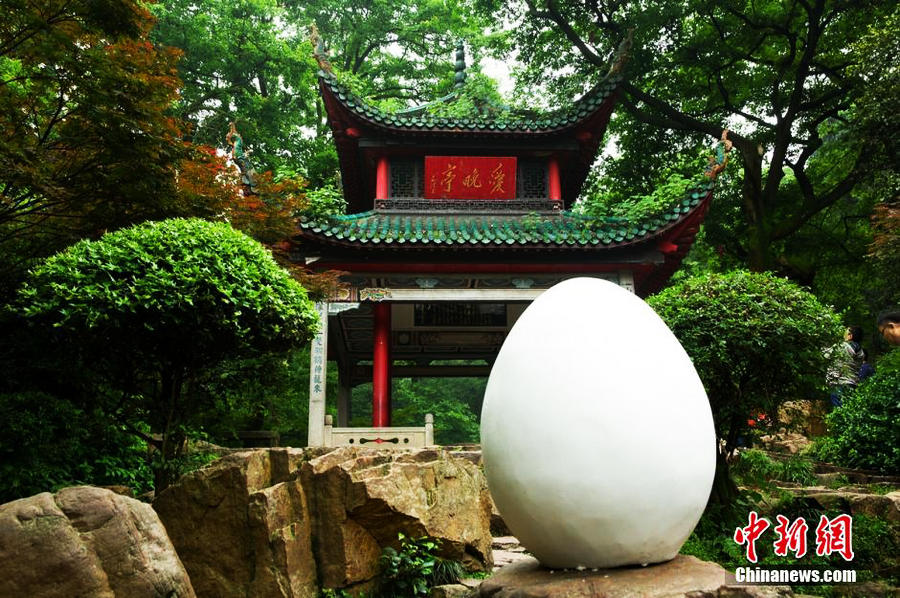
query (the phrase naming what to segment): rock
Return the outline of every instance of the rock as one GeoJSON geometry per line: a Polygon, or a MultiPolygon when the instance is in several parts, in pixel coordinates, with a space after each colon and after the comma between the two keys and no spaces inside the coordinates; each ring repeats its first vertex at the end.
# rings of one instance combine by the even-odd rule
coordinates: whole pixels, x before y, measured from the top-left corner
{"type": "Polygon", "coordinates": [[[856,494],[852,495],[850,502],[852,514],[856,515],[861,513],[889,521],[895,523],[900,523],[900,492],[894,492],[886,495],[868,494],[856,494]]]}
{"type": "Polygon", "coordinates": [[[492,543],[494,567],[494,571],[513,563],[532,558],[520,544],[517,538],[510,536],[493,537],[492,543]]]}
{"type": "Polygon", "coordinates": [[[494,537],[501,536],[510,536],[511,532],[503,519],[492,498],[491,499],[491,508],[490,529],[491,533],[494,537]]]}
{"type": "Polygon", "coordinates": [[[785,432],[783,430],[775,434],[763,436],[759,439],[767,450],[783,453],[797,454],[810,445],[811,441],[804,435],[794,432],[785,432]]]}
{"type": "Polygon", "coordinates": [[[815,462],[815,474],[821,483],[828,483],[836,479],[844,480],[848,483],[864,485],[877,484],[889,486],[900,486],[900,476],[896,475],[885,475],[876,471],[849,468],[836,466],[831,464],[820,462],[815,462]],[[843,474],[838,476],[820,475],[822,474],[843,474]]]}
{"type": "Polygon", "coordinates": [[[795,595],[788,586],[723,586],[712,592],[689,592],[685,598],[802,598],[804,597],[795,595]]]}
{"type": "Polygon", "coordinates": [[[461,584],[450,584],[432,587],[430,591],[430,598],[466,598],[471,595],[472,590],[466,586],[461,584]]]}
{"type": "Polygon", "coordinates": [[[385,546],[399,547],[398,532],[414,538],[427,535],[440,540],[440,555],[465,562],[471,570],[490,570],[489,499],[483,474],[468,460],[454,458],[442,450],[383,450],[347,446],[339,449],[266,449],[234,453],[201,470],[184,477],[157,497],[154,504],[201,598],[304,598],[317,596],[319,587],[365,590],[378,572],[378,560],[385,546]]]}
{"type": "Polygon", "coordinates": [[[799,432],[807,437],[823,436],[826,432],[825,417],[827,413],[825,401],[817,400],[797,400],[783,403],[778,409],[777,421],[791,431],[799,432]]]}
{"type": "Polygon", "coordinates": [[[227,456],[207,467],[183,477],[156,497],[153,505],[167,529],[200,598],[312,598],[317,595],[316,570],[311,547],[309,520],[303,488],[295,474],[299,464],[308,455],[303,449],[273,449],[238,452],[227,456]]]}
{"type": "Polygon", "coordinates": [[[55,495],[45,493],[0,505],[0,598],[70,598],[75,596],[85,598],[156,598],[160,596],[195,597],[191,583],[159,519],[149,505],[104,489],[89,487],[65,488],[55,495]]]}
{"type": "Polygon", "coordinates": [[[594,598],[600,596],[604,598],[632,598],[638,596],[645,598],[769,598],[794,596],[788,588],[759,586],[732,587],[735,577],[718,564],[702,561],[694,557],[679,555],[670,561],[650,566],[578,571],[574,570],[553,570],[544,568],[533,558],[505,567],[480,585],[475,594],[475,598],[594,598]]]}
{"type": "Polygon", "coordinates": [[[314,545],[320,581],[324,587],[333,588],[349,586],[369,579],[377,573],[377,559],[385,545],[398,547],[398,533],[414,538],[428,536],[440,540],[439,554],[445,558],[462,561],[467,570],[491,570],[490,500],[485,479],[479,468],[467,460],[457,459],[440,449],[383,450],[354,447],[343,447],[302,464],[301,475],[312,515],[314,545]]]}
{"type": "Polygon", "coordinates": [[[900,590],[882,583],[870,581],[842,586],[842,596],[845,598],[898,598],[900,595],[900,590]]]}
{"type": "Polygon", "coordinates": [[[127,486],[121,485],[109,485],[107,486],[99,486],[99,488],[109,490],[115,493],[132,498],[134,498],[134,493],[133,489],[127,486]]]}

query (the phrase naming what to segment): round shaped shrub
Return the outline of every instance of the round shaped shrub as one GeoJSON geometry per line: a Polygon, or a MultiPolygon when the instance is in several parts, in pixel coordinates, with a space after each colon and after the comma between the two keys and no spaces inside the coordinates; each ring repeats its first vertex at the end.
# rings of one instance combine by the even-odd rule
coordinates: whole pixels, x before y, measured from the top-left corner
{"type": "Polygon", "coordinates": [[[719,436],[726,441],[726,450],[733,448],[738,435],[748,432],[747,420],[752,411],[774,414],[779,404],[787,400],[815,396],[823,387],[828,359],[823,351],[841,340],[840,320],[832,309],[820,303],[816,297],[790,281],[765,273],[735,271],[722,274],[709,274],[691,278],[670,287],[647,300],[675,334],[690,357],[707,391],[719,436]]]}
{"type": "Polygon", "coordinates": [[[78,335],[85,343],[101,342],[106,356],[145,360],[191,368],[218,362],[225,356],[260,350],[282,349],[308,341],[318,319],[304,288],[279,266],[263,246],[224,223],[213,223],[197,219],[175,219],[159,222],[151,222],[107,234],[96,241],[85,240],[49,258],[31,272],[18,296],[21,313],[35,322],[47,324],[64,334],[78,335]]]}
{"type": "Polygon", "coordinates": [[[306,342],[314,332],[319,318],[303,287],[281,268],[263,246],[227,225],[189,218],[147,223],[107,234],[96,241],[83,241],[51,257],[31,272],[18,294],[16,311],[30,321],[37,341],[63,355],[55,368],[73,371],[72,394],[157,447],[156,488],[158,492],[174,479],[187,437],[202,427],[202,413],[219,407],[204,376],[223,361],[281,351],[306,342]],[[161,437],[161,441],[140,430],[147,428],[161,437]]]}
{"type": "Polygon", "coordinates": [[[842,405],[827,416],[829,435],[817,441],[817,456],[833,463],[850,467],[878,470],[888,474],[900,474],[900,349],[895,349],[877,363],[876,374],[865,381],[853,392],[847,395],[842,405]]]}

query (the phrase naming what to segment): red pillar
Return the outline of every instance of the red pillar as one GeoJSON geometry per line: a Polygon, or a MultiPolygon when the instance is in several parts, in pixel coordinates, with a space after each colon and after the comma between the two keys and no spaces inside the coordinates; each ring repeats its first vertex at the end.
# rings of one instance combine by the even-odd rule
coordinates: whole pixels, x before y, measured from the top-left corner
{"type": "Polygon", "coordinates": [[[555,157],[549,158],[548,166],[549,200],[561,200],[561,191],[559,167],[558,161],[555,157]]]}
{"type": "Polygon", "coordinates": [[[390,366],[391,304],[384,302],[379,302],[374,305],[374,339],[373,362],[373,427],[385,427],[390,426],[390,397],[391,383],[390,366]]]}
{"type": "Polygon", "coordinates": [[[389,193],[389,172],[388,159],[382,156],[377,159],[376,174],[376,199],[388,199],[389,193]]]}

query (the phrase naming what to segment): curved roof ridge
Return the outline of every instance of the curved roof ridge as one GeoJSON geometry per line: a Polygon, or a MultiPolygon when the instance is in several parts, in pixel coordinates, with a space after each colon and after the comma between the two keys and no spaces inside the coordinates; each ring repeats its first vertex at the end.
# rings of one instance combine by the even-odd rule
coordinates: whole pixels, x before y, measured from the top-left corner
{"type": "Polygon", "coordinates": [[[497,110],[493,115],[479,114],[456,118],[432,115],[427,111],[428,107],[456,99],[459,95],[458,89],[431,102],[415,107],[388,112],[374,106],[356,94],[332,72],[321,70],[317,73],[325,87],[352,113],[377,125],[400,128],[426,128],[431,129],[460,128],[512,130],[538,130],[557,129],[575,124],[590,117],[616,90],[624,77],[617,73],[611,73],[569,106],[543,113],[534,111],[517,111],[494,105],[497,110]],[[496,114],[506,114],[507,118],[496,118],[496,114]]]}

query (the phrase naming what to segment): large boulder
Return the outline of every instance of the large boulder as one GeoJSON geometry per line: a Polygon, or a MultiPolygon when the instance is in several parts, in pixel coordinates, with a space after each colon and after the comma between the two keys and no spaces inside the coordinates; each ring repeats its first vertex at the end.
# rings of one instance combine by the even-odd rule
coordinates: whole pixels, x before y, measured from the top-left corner
{"type": "Polygon", "coordinates": [[[312,514],[314,543],[321,582],[324,587],[348,587],[373,578],[377,573],[377,557],[385,546],[397,546],[399,533],[414,538],[429,536],[439,540],[439,553],[446,558],[462,561],[466,569],[490,571],[492,563],[490,525],[491,503],[484,475],[471,461],[454,457],[441,449],[380,450],[357,447],[342,447],[302,464],[301,474],[312,514]]]}
{"type": "Polygon", "coordinates": [[[346,447],[335,449],[266,449],[235,453],[185,477],[161,493],[154,504],[201,598],[301,598],[317,596],[318,587],[366,589],[377,575],[379,557],[386,546],[398,547],[398,533],[413,537],[430,536],[439,540],[441,555],[463,561],[470,570],[491,570],[490,500],[484,478],[477,465],[441,450],[423,449],[397,450],[346,447]]]}
{"type": "Polygon", "coordinates": [[[307,457],[303,449],[274,449],[238,452],[224,457],[210,466],[185,476],[157,496],[153,504],[188,572],[198,596],[213,598],[314,598],[317,594],[316,569],[311,549],[309,520],[303,488],[295,474],[298,464],[307,457]]]}
{"type": "Polygon", "coordinates": [[[126,596],[130,598],[195,597],[191,583],[159,519],[149,505],[104,489],[89,487],[70,487],[56,494],[44,493],[0,505],[0,594],[0,598],[72,598],[113,598],[126,596]]]}

